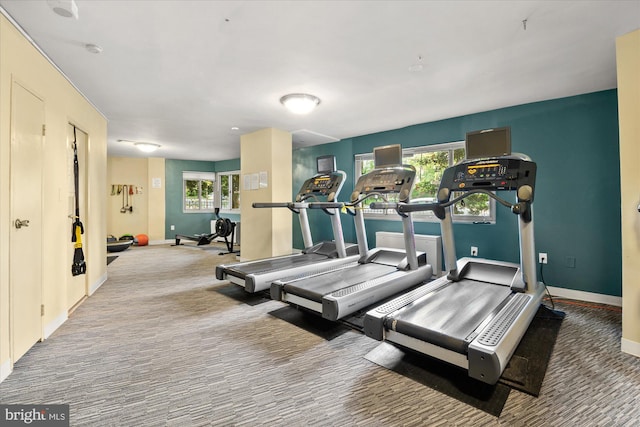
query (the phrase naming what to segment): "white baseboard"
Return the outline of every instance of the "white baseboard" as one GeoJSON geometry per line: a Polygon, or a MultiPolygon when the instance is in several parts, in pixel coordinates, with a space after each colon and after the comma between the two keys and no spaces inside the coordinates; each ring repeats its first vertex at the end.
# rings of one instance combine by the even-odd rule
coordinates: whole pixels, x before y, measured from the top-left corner
{"type": "Polygon", "coordinates": [[[621,351],[632,355],[638,357],[640,357],[640,344],[639,342],[635,342],[624,338],[622,338],[621,343],[621,351]]]}
{"type": "Polygon", "coordinates": [[[7,359],[4,363],[0,364],[0,383],[4,381],[11,373],[12,372],[11,365],[11,360],[7,359]]]}
{"type": "Polygon", "coordinates": [[[44,326],[44,339],[46,339],[50,337],[52,333],[60,327],[68,318],[68,314],[65,312],[63,312],[56,318],[51,322],[44,326]]]}
{"type": "Polygon", "coordinates": [[[622,305],[622,298],[608,295],[575,290],[550,286],[547,287],[552,296],[582,301],[598,303],[621,307],[622,305]]]}
{"type": "Polygon", "coordinates": [[[105,283],[108,277],[106,270],[105,273],[99,278],[97,282],[91,285],[89,289],[89,296],[93,295],[101,285],[105,283]]]}

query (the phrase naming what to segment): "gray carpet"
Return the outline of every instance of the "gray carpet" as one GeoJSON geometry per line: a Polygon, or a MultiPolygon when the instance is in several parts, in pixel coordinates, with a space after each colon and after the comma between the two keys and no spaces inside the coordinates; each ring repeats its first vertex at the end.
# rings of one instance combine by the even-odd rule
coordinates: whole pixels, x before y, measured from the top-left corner
{"type": "Polygon", "coordinates": [[[590,425],[633,426],[640,420],[640,359],[620,352],[621,315],[618,311],[560,303],[556,307],[566,313],[538,398],[512,390],[499,419],[366,360],[363,356],[380,344],[351,329],[329,336],[321,336],[271,314],[286,306],[269,300],[250,305],[229,291],[229,283],[214,280],[214,264],[232,261],[235,256],[166,245],[130,248],[108,267],[109,280],[77,309],[69,320],[46,341],[35,346],[15,366],[14,371],[0,386],[0,404],[70,403],[71,425],[103,426],[278,425],[288,426],[505,425],[511,426],[590,425]]]}

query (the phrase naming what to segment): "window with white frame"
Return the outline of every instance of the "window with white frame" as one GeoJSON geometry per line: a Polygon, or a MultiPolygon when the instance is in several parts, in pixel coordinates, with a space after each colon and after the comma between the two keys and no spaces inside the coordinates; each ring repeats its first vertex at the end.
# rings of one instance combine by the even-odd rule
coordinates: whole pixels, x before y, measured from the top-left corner
{"type": "Polygon", "coordinates": [[[183,171],[183,212],[187,213],[198,212],[214,212],[215,198],[214,186],[216,177],[214,172],[193,172],[183,171]]]}
{"type": "Polygon", "coordinates": [[[240,208],[240,171],[231,171],[227,172],[219,172],[218,175],[220,206],[222,211],[238,211],[240,208]]]}
{"type": "MultiPolygon", "coordinates": [[[[412,193],[411,200],[417,202],[422,201],[429,202],[436,201],[436,196],[444,170],[465,158],[464,141],[403,149],[403,163],[413,165],[416,169],[416,178],[412,193]]],[[[452,214],[452,220],[459,222],[495,222],[495,202],[485,194],[474,194],[453,205],[452,214]]],[[[355,155],[356,181],[362,175],[374,169],[373,153],[355,155]]],[[[373,210],[365,207],[365,218],[392,219],[401,219],[394,210],[373,210]]],[[[413,220],[418,221],[438,221],[431,211],[413,213],[413,220]]],[[[398,201],[397,194],[386,194],[387,201],[398,201]]],[[[376,199],[372,197],[365,202],[366,206],[376,199]]],[[[457,197],[461,193],[453,193],[452,198],[457,197]]],[[[381,200],[380,196],[376,197],[381,200]]]]}

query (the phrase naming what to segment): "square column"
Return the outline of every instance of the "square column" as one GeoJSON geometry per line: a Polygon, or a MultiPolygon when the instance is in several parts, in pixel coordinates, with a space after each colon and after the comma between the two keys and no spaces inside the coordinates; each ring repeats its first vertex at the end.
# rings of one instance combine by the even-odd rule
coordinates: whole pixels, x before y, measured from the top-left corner
{"type": "Polygon", "coordinates": [[[257,209],[252,207],[253,202],[292,202],[292,137],[290,133],[279,129],[269,128],[241,136],[241,179],[240,188],[241,228],[241,256],[243,261],[292,254],[292,213],[286,208],[266,209],[257,209]]]}

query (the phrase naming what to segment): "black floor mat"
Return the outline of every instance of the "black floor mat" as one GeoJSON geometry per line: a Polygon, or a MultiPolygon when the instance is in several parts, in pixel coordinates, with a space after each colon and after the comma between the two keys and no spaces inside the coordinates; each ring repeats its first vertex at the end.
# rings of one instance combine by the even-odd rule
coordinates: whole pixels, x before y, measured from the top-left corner
{"type": "Polygon", "coordinates": [[[536,397],[539,395],[542,384],[547,368],[565,313],[541,306],[515,351],[500,379],[500,382],[520,391],[530,394],[536,397]]]}
{"type": "Polygon", "coordinates": [[[364,318],[366,314],[366,310],[363,310],[350,315],[340,319],[340,322],[348,326],[361,332],[365,331],[364,330],[364,318]]]}
{"type": "Polygon", "coordinates": [[[511,388],[503,384],[489,385],[468,377],[467,372],[457,367],[429,357],[419,354],[407,349],[401,349],[391,344],[384,342],[364,356],[366,359],[458,400],[497,417],[500,415],[509,395],[511,388]]]}
{"type": "Polygon", "coordinates": [[[314,334],[328,341],[337,337],[350,330],[350,328],[335,322],[323,318],[319,315],[302,309],[298,309],[292,306],[286,306],[279,309],[269,312],[269,314],[314,334]]]}
{"type": "Polygon", "coordinates": [[[231,283],[223,286],[217,286],[212,289],[219,293],[243,303],[248,305],[253,306],[264,303],[270,301],[268,294],[264,292],[250,293],[245,291],[241,286],[231,283]]]}
{"type": "Polygon", "coordinates": [[[512,388],[538,396],[551,354],[565,313],[550,310],[541,306],[498,383],[492,386],[468,377],[466,371],[438,360],[386,343],[381,344],[365,356],[367,360],[389,369],[497,417],[501,412],[512,388]]]}
{"type": "Polygon", "coordinates": [[[106,259],[107,265],[108,265],[113,262],[117,257],[118,259],[118,256],[107,256],[107,261],[106,259]]]}

